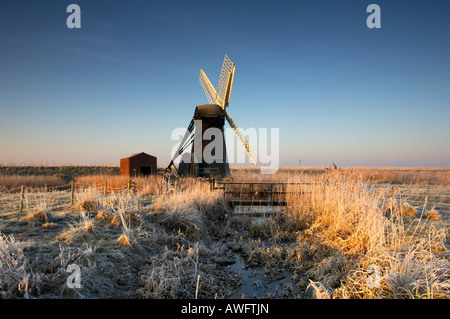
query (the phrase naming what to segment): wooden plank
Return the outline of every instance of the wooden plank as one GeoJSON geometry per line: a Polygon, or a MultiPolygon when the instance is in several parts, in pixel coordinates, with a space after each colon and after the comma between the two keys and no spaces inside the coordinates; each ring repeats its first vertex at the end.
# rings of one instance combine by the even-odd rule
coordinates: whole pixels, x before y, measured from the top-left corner
{"type": "Polygon", "coordinates": [[[286,188],[289,185],[310,185],[314,183],[309,183],[269,182],[231,182],[215,181],[213,189],[222,189],[224,193],[224,200],[232,206],[253,206],[255,207],[286,206],[287,202],[285,199],[287,194],[293,194],[306,193],[306,191],[287,191],[286,188]],[[255,185],[270,186],[270,189],[263,187],[263,189],[256,189],[255,185]],[[243,190],[244,186],[250,188],[250,190],[243,190]],[[255,197],[260,199],[255,199],[255,197]],[[232,198],[237,197],[239,198],[232,198]]]}
{"type": "Polygon", "coordinates": [[[272,201],[254,200],[227,200],[228,204],[232,206],[285,206],[287,205],[287,201],[282,201],[276,200],[272,201]]]}
{"type": "Polygon", "coordinates": [[[253,184],[270,185],[270,184],[277,185],[312,185],[315,183],[297,182],[230,182],[216,181],[216,184],[225,185],[240,185],[244,184],[249,185],[253,184]]]}
{"type": "Polygon", "coordinates": [[[260,196],[267,194],[269,196],[272,194],[277,195],[298,194],[304,194],[308,193],[303,191],[299,192],[295,192],[279,191],[272,191],[274,192],[268,191],[226,191],[227,194],[253,194],[257,195],[256,192],[260,196]]]}

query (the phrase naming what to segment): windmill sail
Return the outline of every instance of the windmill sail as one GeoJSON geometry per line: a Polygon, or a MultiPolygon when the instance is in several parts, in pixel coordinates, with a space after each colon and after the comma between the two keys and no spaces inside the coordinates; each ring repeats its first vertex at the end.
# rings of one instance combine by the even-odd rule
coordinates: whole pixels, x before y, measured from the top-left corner
{"type": "Polygon", "coordinates": [[[229,112],[223,111],[225,112],[225,116],[229,124],[232,128],[247,153],[252,160],[255,166],[256,164],[257,166],[257,153],[254,151],[246,137],[245,137],[241,131],[237,126],[228,113],[229,112]]]}
{"type": "Polygon", "coordinates": [[[231,92],[234,75],[235,67],[234,63],[232,63],[226,55],[225,56],[220,76],[217,91],[216,91],[208,78],[205,73],[201,68],[200,75],[199,79],[203,89],[210,103],[219,105],[223,109],[229,105],[230,96],[231,92]]]}
{"type": "Polygon", "coordinates": [[[225,55],[221,72],[217,89],[217,92],[203,70],[201,68],[199,80],[209,102],[220,106],[229,124],[232,128],[247,153],[255,165],[257,165],[257,154],[250,145],[249,142],[237,126],[225,109],[229,104],[235,70],[235,64],[225,55]]]}
{"type": "Polygon", "coordinates": [[[234,73],[235,67],[233,63],[233,67],[232,71],[229,76],[228,84],[226,94],[224,98],[224,105],[223,109],[229,105],[229,102],[231,93],[232,85],[233,85],[234,73]]]}
{"type": "Polygon", "coordinates": [[[225,55],[221,72],[217,89],[217,93],[219,100],[223,103],[219,104],[224,110],[228,106],[232,85],[234,75],[235,67],[234,63],[225,55]]]}
{"type": "Polygon", "coordinates": [[[211,104],[216,104],[220,105],[223,103],[219,99],[216,91],[209,79],[206,75],[202,69],[201,68],[200,73],[199,80],[202,87],[208,100],[211,104]]]}

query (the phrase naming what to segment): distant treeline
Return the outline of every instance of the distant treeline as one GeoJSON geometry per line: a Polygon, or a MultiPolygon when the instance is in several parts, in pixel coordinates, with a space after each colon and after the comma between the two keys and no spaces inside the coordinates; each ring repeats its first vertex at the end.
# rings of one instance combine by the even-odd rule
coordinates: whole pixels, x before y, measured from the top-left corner
{"type": "Polygon", "coordinates": [[[120,173],[119,167],[95,166],[0,166],[0,175],[8,176],[10,175],[31,176],[57,176],[66,179],[71,179],[75,177],[81,176],[94,175],[116,175],[120,173]]]}

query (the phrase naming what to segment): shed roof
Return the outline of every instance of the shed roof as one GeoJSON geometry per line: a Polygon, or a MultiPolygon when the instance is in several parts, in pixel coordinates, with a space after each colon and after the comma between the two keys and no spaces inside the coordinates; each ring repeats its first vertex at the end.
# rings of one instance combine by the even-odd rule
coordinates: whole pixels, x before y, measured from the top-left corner
{"type": "Polygon", "coordinates": [[[142,153],[137,153],[121,159],[127,159],[141,155],[149,156],[155,158],[157,157],[148,154],[144,152],[140,152],[142,153]]]}

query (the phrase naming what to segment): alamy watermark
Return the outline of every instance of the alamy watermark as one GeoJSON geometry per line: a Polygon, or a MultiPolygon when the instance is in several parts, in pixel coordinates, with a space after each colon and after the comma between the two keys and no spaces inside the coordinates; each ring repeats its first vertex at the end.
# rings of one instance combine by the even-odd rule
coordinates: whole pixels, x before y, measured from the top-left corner
{"type": "Polygon", "coordinates": [[[79,5],[75,4],[71,4],[67,6],[66,11],[66,12],[71,13],[68,17],[67,16],[66,23],[67,27],[71,29],[76,28],[81,28],[81,9],[79,5]]]}
{"type": "Polygon", "coordinates": [[[367,284],[369,288],[381,288],[381,275],[380,266],[376,264],[370,264],[367,268],[367,272],[369,275],[367,279],[367,284]]]}
{"type": "Polygon", "coordinates": [[[82,287],[81,282],[81,269],[79,265],[75,264],[69,264],[66,270],[68,273],[72,273],[68,277],[66,281],[67,287],[71,289],[78,289],[82,287]]]}
{"type": "MultiPolygon", "coordinates": [[[[81,7],[77,4],[69,4],[66,9],[66,12],[71,14],[66,18],[66,24],[68,28],[73,29],[77,29],[81,28],[81,7]]],[[[366,18],[366,24],[368,28],[372,29],[376,28],[377,29],[381,28],[381,7],[377,4],[371,4],[366,7],[366,12],[371,14],[366,18]]]]}
{"type": "MultiPolygon", "coordinates": [[[[223,133],[222,130],[216,127],[210,127],[201,132],[196,131],[194,136],[193,147],[189,151],[193,152],[193,163],[222,163],[226,161],[230,164],[246,164],[251,162],[244,147],[239,141],[232,128],[224,128],[223,133]],[[210,141],[203,147],[203,141],[210,141]]],[[[279,132],[279,128],[250,128],[241,131],[242,135],[246,137],[249,146],[255,151],[262,174],[273,174],[277,172],[279,167],[280,149],[279,145],[280,139],[279,132]]],[[[173,147],[171,153],[173,159],[180,146],[183,137],[188,129],[180,127],[173,130],[171,136],[171,141],[179,141],[173,147]]],[[[195,120],[195,127],[202,127],[202,120],[195,120]]],[[[184,163],[190,163],[190,157],[183,157],[184,163]]],[[[182,157],[178,157],[174,162],[178,164],[182,157]]]]}
{"type": "Polygon", "coordinates": [[[371,29],[376,28],[381,28],[381,9],[379,5],[375,4],[371,4],[367,7],[366,12],[368,13],[372,13],[367,17],[366,22],[367,27],[371,29]]]}

